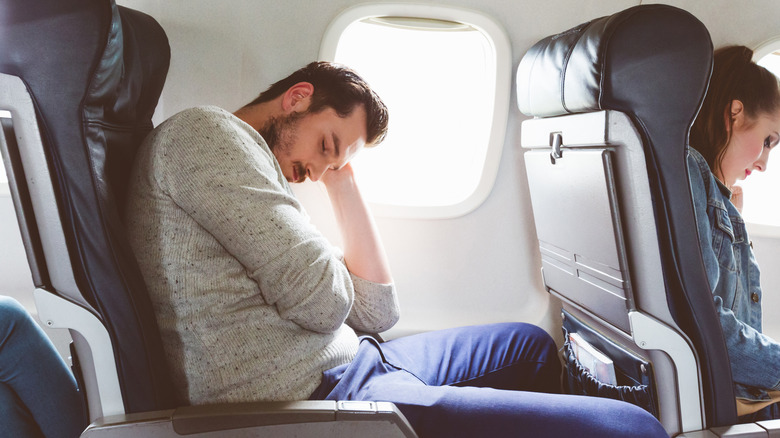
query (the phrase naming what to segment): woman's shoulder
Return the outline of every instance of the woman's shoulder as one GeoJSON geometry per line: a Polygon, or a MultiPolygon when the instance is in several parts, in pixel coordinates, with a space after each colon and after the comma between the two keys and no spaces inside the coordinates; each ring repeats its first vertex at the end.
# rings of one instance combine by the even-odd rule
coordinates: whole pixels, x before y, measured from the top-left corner
{"type": "Polygon", "coordinates": [[[686,150],[687,154],[687,161],[689,176],[692,185],[696,181],[700,181],[709,189],[715,181],[715,177],[710,168],[705,158],[697,150],[692,147],[688,147],[686,150]]]}
{"type": "Polygon", "coordinates": [[[712,173],[707,162],[701,154],[692,147],[687,147],[687,160],[688,174],[692,195],[695,201],[701,201],[701,203],[695,202],[697,205],[706,206],[709,200],[718,192],[715,177],[712,173]]]}
{"type": "Polygon", "coordinates": [[[694,164],[700,169],[700,173],[707,175],[711,174],[711,170],[705,158],[694,148],[689,146],[686,149],[688,165],[694,164]]]}
{"type": "Polygon", "coordinates": [[[717,207],[722,210],[730,210],[731,202],[730,203],[731,191],[717,179],[711,170],[707,162],[699,152],[693,148],[689,147],[687,151],[687,158],[689,177],[692,195],[695,201],[701,201],[702,206],[708,205],[717,207]]]}

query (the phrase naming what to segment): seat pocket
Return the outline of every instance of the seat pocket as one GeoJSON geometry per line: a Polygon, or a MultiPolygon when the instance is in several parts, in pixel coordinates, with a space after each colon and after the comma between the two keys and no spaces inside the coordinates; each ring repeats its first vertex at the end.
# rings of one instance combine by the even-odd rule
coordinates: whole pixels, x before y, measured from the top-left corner
{"type": "Polygon", "coordinates": [[[657,405],[653,375],[652,364],[608,339],[601,334],[586,326],[568,313],[564,311],[564,325],[563,329],[565,341],[563,348],[564,382],[564,389],[568,394],[602,397],[624,401],[639,406],[658,418],[657,405]],[[574,352],[572,344],[569,338],[569,333],[577,333],[596,349],[603,353],[613,361],[617,384],[607,383],[601,381],[578,360],[574,352]]]}

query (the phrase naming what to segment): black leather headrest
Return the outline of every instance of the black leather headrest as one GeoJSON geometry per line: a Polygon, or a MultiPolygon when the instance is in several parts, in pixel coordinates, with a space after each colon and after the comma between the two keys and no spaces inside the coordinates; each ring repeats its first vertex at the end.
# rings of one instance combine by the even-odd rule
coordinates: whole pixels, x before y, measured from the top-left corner
{"type": "Polygon", "coordinates": [[[684,118],[687,123],[696,112],[708,83],[712,52],[712,46],[708,32],[698,20],[686,11],[666,5],[645,5],[628,9],[613,15],[593,20],[562,33],[545,38],[533,46],[522,59],[517,72],[517,95],[519,110],[528,115],[542,117],[595,110],[612,109],[627,112],[641,112],[650,116],[656,111],[666,114],[669,119],[684,118]]]}

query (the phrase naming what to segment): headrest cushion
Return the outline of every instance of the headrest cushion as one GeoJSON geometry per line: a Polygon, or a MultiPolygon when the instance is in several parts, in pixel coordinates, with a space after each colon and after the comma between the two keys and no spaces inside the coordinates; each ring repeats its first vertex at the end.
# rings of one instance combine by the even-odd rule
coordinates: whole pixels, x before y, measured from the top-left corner
{"type": "Polygon", "coordinates": [[[519,108],[524,114],[541,117],[614,108],[629,113],[631,105],[648,106],[648,99],[654,108],[662,108],[672,100],[693,101],[696,107],[685,106],[686,118],[696,111],[709,79],[711,65],[712,47],[708,32],[698,20],[686,11],[666,5],[644,5],[631,8],[612,15],[587,22],[565,32],[545,38],[533,46],[522,59],[517,72],[517,95],[519,108]]]}

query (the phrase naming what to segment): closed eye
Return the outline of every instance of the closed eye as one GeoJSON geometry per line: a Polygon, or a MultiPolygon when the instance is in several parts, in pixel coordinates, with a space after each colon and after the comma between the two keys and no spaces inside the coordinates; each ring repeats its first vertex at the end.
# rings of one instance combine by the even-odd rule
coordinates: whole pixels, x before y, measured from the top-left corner
{"type": "Polygon", "coordinates": [[[777,143],[780,142],[780,135],[776,131],[768,136],[764,140],[764,147],[768,149],[772,149],[773,147],[777,146],[777,143]]]}

